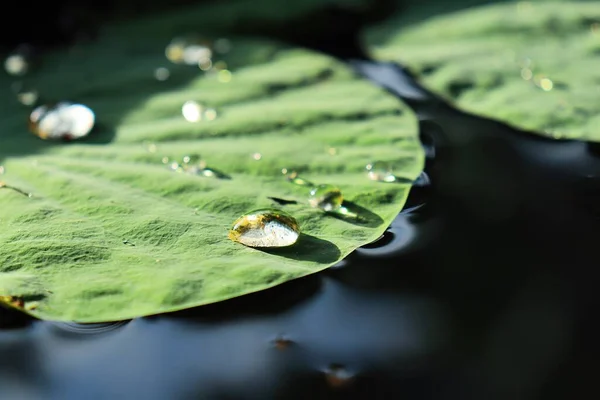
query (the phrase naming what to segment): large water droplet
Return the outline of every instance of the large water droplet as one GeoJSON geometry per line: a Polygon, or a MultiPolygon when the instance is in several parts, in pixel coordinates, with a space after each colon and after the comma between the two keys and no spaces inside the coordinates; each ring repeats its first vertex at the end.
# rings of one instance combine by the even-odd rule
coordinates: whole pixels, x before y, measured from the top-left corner
{"type": "Polygon", "coordinates": [[[327,184],[323,184],[317,186],[311,190],[309,200],[310,205],[315,208],[319,208],[327,212],[336,211],[342,206],[343,200],[343,196],[340,189],[335,186],[327,184]]]}
{"type": "Polygon", "coordinates": [[[30,130],[42,139],[55,139],[72,140],[81,138],[87,136],[93,128],[95,121],[95,116],[93,111],[86,106],[79,104],[74,104],[66,102],[61,102],[54,105],[43,105],[36,108],[31,112],[29,120],[30,130]]]}
{"type": "Polygon", "coordinates": [[[284,247],[292,245],[296,242],[299,236],[299,227],[297,221],[290,215],[282,211],[273,209],[261,209],[244,215],[235,221],[232,228],[229,232],[228,237],[232,240],[250,247],[284,247]]]}

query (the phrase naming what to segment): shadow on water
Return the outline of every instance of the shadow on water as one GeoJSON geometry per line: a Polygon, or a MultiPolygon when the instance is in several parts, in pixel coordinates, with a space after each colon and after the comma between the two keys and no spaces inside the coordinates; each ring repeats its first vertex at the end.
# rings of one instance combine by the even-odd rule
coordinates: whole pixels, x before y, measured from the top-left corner
{"type": "MultiPolygon", "coordinates": [[[[460,112],[420,86],[406,69],[393,63],[377,63],[355,55],[349,46],[339,54],[360,74],[405,101],[418,116],[421,139],[426,151],[427,184],[413,187],[406,206],[380,240],[353,253],[338,267],[261,292],[213,305],[147,318],[139,318],[103,334],[102,340],[81,340],[82,335],[58,335],[49,322],[34,322],[0,308],[0,328],[0,340],[0,399],[26,393],[28,397],[74,398],[118,396],[132,398],[307,398],[524,399],[582,398],[597,391],[594,366],[599,354],[595,268],[599,216],[600,161],[597,146],[585,142],[551,140],[490,120],[460,112]],[[272,343],[281,336],[293,344],[280,349],[272,343]]],[[[309,237],[306,246],[323,246],[309,237]]],[[[312,27],[322,33],[329,28],[312,27]]]]}
{"type": "Polygon", "coordinates": [[[331,263],[336,261],[341,254],[339,249],[336,245],[329,241],[305,234],[301,234],[298,239],[297,243],[290,247],[276,248],[271,249],[267,248],[261,250],[267,253],[278,256],[300,261],[308,261],[322,263],[331,263]]]}

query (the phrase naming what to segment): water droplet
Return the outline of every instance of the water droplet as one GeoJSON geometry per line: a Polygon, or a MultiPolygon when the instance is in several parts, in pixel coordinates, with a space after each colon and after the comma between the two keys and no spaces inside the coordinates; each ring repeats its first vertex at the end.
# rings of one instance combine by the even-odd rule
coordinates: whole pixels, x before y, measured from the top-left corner
{"type": "Polygon", "coordinates": [[[154,73],[155,79],[160,80],[158,81],[163,81],[167,80],[170,76],[170,72],[167,68],[161,67],[159,68],[157,68],[154,73]]]}
{"type": "Polygon", "coordinates": [[[213,46],[216,52],[221,53],[221,54],[228,53],[231,49],[232,45],[230,40],[225,38],[220,38],[215,41],[213,46]]]}
{"type": "Polygon", "coordinates": [[[177,162],[172,162],[169,166],[169,167],[172,171],[179,172],[183,172],[183,169],[181,165],[177,162]]]}
{"type": "Polygon", "coordinates": [[[392,163],[380,161],[376,161],[366,165],[366,167],[368,178],[374,181],[385,182],[396,182],[397,178],[394,174],[394,169],[392,163]]]}
{"type": "Polygon", "coordinates": [[[206,177],[220,179],[232,179],[228,175],[218,170],[211,168],[207,167],[205,168],[199,169],[195,172],[197,175],[201,175],[206,177]]]}
{"type": "Polygon", "coordinates": [[[296,242],[299,236],[299,227],[297,221],[291,216],[283,211],[272,209],[261,209],[244,215],[235,221],[232,228],[229,232],[228,237],[232,240],[250,247],[284,247],[292,245],[296,242]]]}
{"type": "Polygon", "coordinates": [[[287,169],[283,168],[285,169],[282,169],[282,173],[286,175],[286,179],[290,182],[297,185],[302,186],[309,186],[313,187],[315,185],[314,184],[307,180],[303,178],[299,177],[297,172],[293,171],[288,174],[287,173],[287,169]]]}
{"type": "Polygon", "coordinates": [[[166,47],[165,54],[168,59],[172,62],[178,64],[197,65],[202,60],[210,59],[212,56],[212,51],[207,42],[201,39],[193,37],[189,37],[187,38],[177,38],[172,40],[170,44],[166,47]]]}
{"type": "Polygon", "coordinates": [[[312,207],[321,209],[327,212],[336,211],[342,206],[343,201],[343,197],[340,189],[335,186],[327,184],[323,184],[317,186],[310,191],[309,203],[312,207]]]}
{"type": "Polygon", "coordinates": [[[533,76],[533,73],[531,69],[527,68],[523,68],[521,71],[521,75],[522,79],[527,80],[531,80],[533,76]]]}
{"type": "Polygon", "coordinates": [[[257,161],[261,160],[262,159],[262,155],[259,153],[254,153],[253,155],[252,153],[252,158],[257,161]]]}
{"type": "Polygon", "coordinates": [[[205,59],[200,59],[198,62],[198,67],[203,71],[207,71],[211,69],[212,67],[212,60],[209,58],[203,58],[205,59]]]}
{"type": "Polygon", "coordinates": [[[204,114],[204,118],[208,121],[212,121],[216,119],[217,117],[217,112],[216,110],[212,108],[209,108],[205,110],[204,114]]]}
{"type": "Polygon", "coordinates": [[[22,76],[26,74],[31,68],[31,63],[33,50],[31,46],[27,45],[21,45],[11,54],[6,58],[4,63],[5,69],[8,74],[15,76],[22,76]]]}
{"type": "Polygon", "coordinates": [[[554,86],[553,81],[547,78],[544,78],[540,80],[539,85],[542,90],[547,91],[551,91],[553,88],[554,86]]]}
{"type": "Polygon", "coordinates": [[[229,70],[225,69],[218,72],[218,78],[219,82],[223,83],[227,83],[231,81],[232,77],[232,73],[229,70]]]}
{"type": "Polygon", "coordinates": [[[36,108],[30,114],[29,122],[30,130],[42,139],[55,139],[72,140],[81,138],[87,136],[93,128],[95,121],[95,116],[92,110],[84,105],[65,102],[61,102],[54,105],[43,105],[36,108]]]}
{"type": "Polygon", "coordinates": [[[203,108],[200,104],[194,101],[186,101],[182,107],[182,114],[185,119],[190,122],[196,122],[201,120],[203,108]]]}
{"type": "Polygon", "coordinates": [[[163,164],[168,164],[169,162],[169,158],[167,157],[163,157],[161,161],[162,161],[163,164]]]}
{"type": "Polygon", "coordinates": [[[332,364],[324,370],[325,377],[327,382],[331,387],[336,388],[340,388],[348,385],[351,381],[354,375],[348,371],[345,367],[339,364],[332,364]]]}

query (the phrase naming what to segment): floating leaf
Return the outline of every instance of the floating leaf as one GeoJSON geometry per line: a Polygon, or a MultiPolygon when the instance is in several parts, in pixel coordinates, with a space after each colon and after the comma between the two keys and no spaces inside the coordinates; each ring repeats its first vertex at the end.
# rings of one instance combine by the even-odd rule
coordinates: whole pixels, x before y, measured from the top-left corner
{"type": "Polygon", "coordinates": [[[555,2],[549,1],[515,2],[449,11],[441,8],[464,8],[474,2],[466,0],[462,2],[439,2],[436,12],[447,11],[440,16],[426,17],[432,15],[432,5],[428,2],[400,13],[386,23],[371,30],[367,41],[376,48],[375,54],[381,58],[399,61],[414,68],[426,86],[453,100],[464,109],[555,137],[581,137],[597,140],[600,123],[600,107],[597,90],[600,78],[600,2],[555,2]]]}
{"type": "Polygon", "coordinates": [[[27,311],[40,318],[86,322],[118,320],[202,305],[261,290],[327,268],[358,247],[378,238],[403,206],[410,185],[388,185],[366,179],[363,166],[375,157],[406,159],[406,175],[416,178],[422,166],[422,156],[416,137],[416,123],[397,101],[368,83],[356,79],[343,65],[327,57],[271,42],[227,36],[234,44],[223,57],[233,78],[227,85],[196,67],[171,64],[169,80],[157,81],[153,72],[165,62],[164,47],[172,38],[148,27],[186,27],[189,14],[145,21],[109,31],[95,45],[47,55],[31,81],[44,97],[87,104],[96,114],[96,126],[87,138],[67,143],[41,140],[27,131],[28,111],[13,98],[0,100],[0,164],[7,168],[1,180],[34,196],[29,198],[11,190],[0,190],[0,295],[36,300],[36,308],[27,311]],[[288,203],[276,205],[299,221],[301,234],[294,246],[266,251],[245,247],[227,238],[232,222],[252,210],[274,207],[272,198],[287,199],[288,203]],[[297,170],[310,181],[337,186],[365,219],[334,218],[307,204],[307,187],[290,184],[281,169],[297,170]],[[214,179],[201,174],[175,173],[164,164],[183,161],[197,153],[212,171],[221,171],[231,179],[214,179]],[[182,115],[182,107],[188,100],[220,110],[217,118],[188,121],[182,115]],[[14,274],[35,278],[35,286],[20,284],[14,274]],[[323,150],[332,146],[339,151],[335,157],[323,150]],[[127,42],[119,39],[127,31],[127,42]]]}

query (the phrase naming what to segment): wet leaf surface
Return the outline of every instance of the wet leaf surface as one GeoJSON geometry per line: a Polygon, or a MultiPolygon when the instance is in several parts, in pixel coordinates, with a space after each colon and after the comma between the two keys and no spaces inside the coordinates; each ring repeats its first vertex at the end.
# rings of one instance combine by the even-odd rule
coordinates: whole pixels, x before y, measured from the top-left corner
{"type": "MultiPolygon", "coordinates": [[[[392,97],[353,76],[347,68],[331,58],[265,40],[231,37],[232,49],[212,61],[229,72],[226,79],[218,72],[167,62],[164,48],[175,35],[187,33],[193,12],[169,15],[173,23],[164,24],[164,16],[106,30],[96,43],[46,55],[35,73],[27,77],[28,84],[40,93],[40,99],[77,102],[93,109],[97,124],[87,138],[69,143],[45,141],[26,131],[30,110],[14,98],[1,98],[0,161],[3,182],[33,196],[29,199],[12,190],[0,190],[0,295],[36,299],[36,308],[28,311],[38,318],[87,322],[119,320],[207,304],[268,288],[327,268],[357,248],[378,238],[403,206],[410,185],[373,182],[366,177],[365,166],[373,159],[400,159],[406,167],[404,174],[416,178],[422,166],[422,156],[416,137],[416,121],[392,97]],[[267,252],[249,248],[226,239],[231,225],[238,217],[254,209],[273,207],[273,196],[291,203],[275,205],[297,219],[302,233],[297,244],[282,251],[267,252]],[[296,170],[316,184],[334,184],[344,192],[344,199],[365,212],[370,224],[352,223],[309,206],[309,188],[289,184],[281,169],[296,170]],[[198,153],[205,164],[197,173],[179,173],[170,166],[198,153]],[[194,114],[191,123],[183,107],[188,101],[195,101],[205,114],[194,114]],[[167,68],[170,74],[155,78],[156,68],[167,68]],[[220,179],[218,174],[205,174],[206,170],[222,172],[232,179],[220,179]],[[119,40],[127,32],[128,41],[119,40]]],[[[10,85],[13,78],[2,77],[2,85],[10,85]]]]}
{"type": "Polygon", "coordinates": [[[425,85],[449,99],[465,110],[513,124],[518,127],[537,131],[552,137],[574,137],[597,140],[600,123],[600,110],[597,100],[600,75],[600,2],[561,2],[553,1],[509,2],[482,6],[480,2],[465,0],[432,7],[428,2],[401,12],[387,22],[372,29],[366,36],[377,57],[401,62],[414,70],[425,85]]]}

